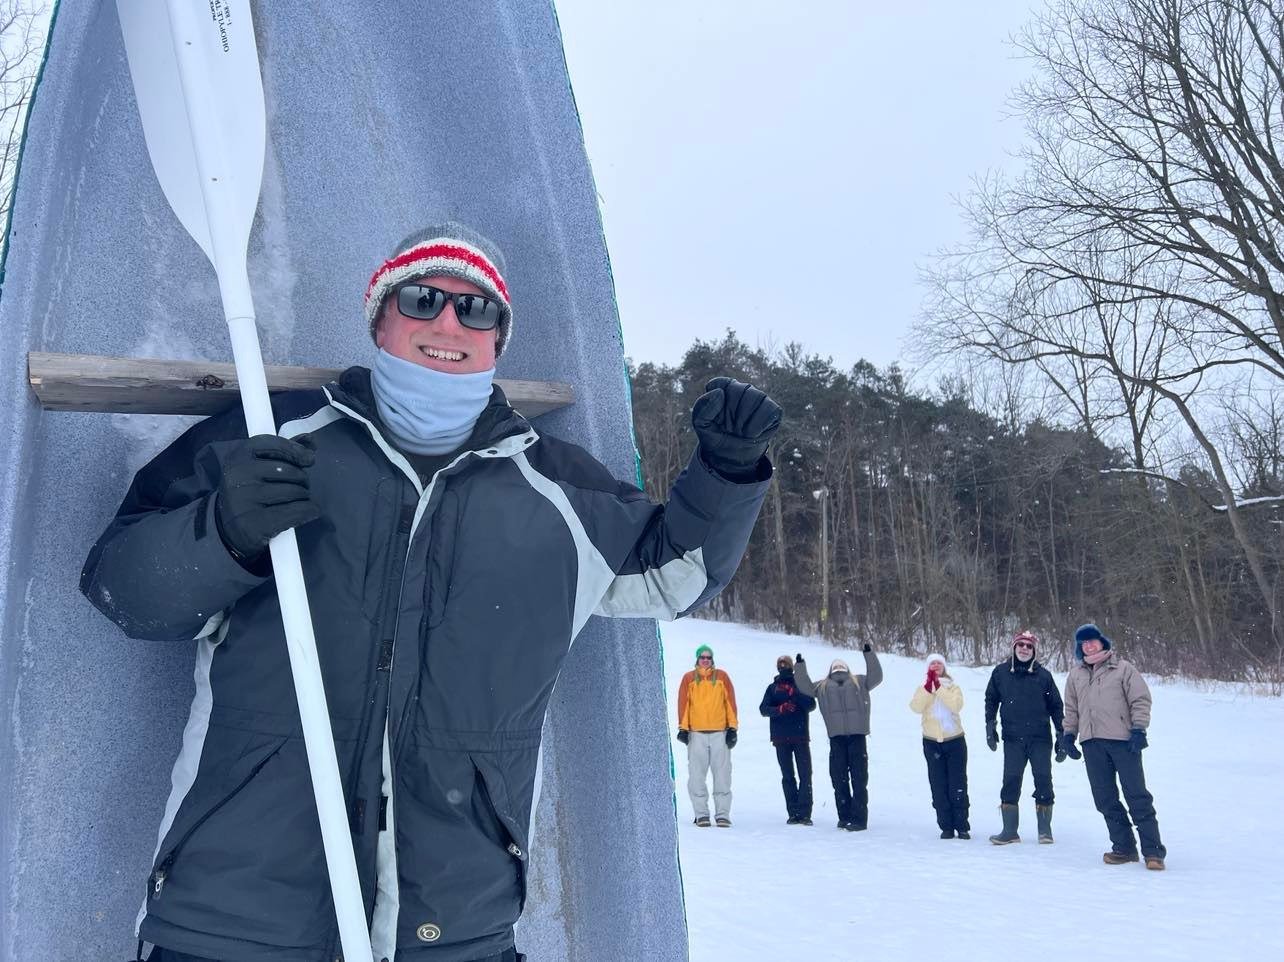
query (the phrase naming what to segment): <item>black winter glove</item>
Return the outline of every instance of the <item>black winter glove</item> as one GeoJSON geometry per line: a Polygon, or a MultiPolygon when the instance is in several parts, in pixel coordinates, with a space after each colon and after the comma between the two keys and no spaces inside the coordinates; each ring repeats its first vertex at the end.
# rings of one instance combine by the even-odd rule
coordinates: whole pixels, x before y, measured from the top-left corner
{"type": "Polygon", "coordinates": [[[1082,758],[1082,752],[1076,747],[1074,743],[1077,736],[1076,732],[1064,732],[1061,739],[1061,744],[1064,751],[1071,759],[1078,760],[1082,758]]]}
{"type": "Polygon", "coordinates": [[[862,652],[868,653],[872,651],[872,647],[869,643],[865,643],[862,648],[862,652]]]}
{"type": "Polygon", "coordinates": [[[679,742],[685,745],[689,745],[689,731],[684,729],[679,729],[676,737],[679,742]]]}
{"type": "Polygon", "coordinates": [[[223,543],[237,561],[247,568],[261,557],[271,538],[285,530],[299,526],[320,517],[320,511],[311,498],[306,470],[316,461],[310,438],[304,435],[292,440],[273,435],[259,435],[237,443],[223,459],[221,482],[216,492],[215,511],[216,526],[223,543]]]}
{"type": "Polygon", "coordinates": [[[997,721],[991,720],[986,722],[986,741],[987,745],[991,751],[997,751],[999,740],[997,729],[997,721]]]}
{"type": "Polygon", "coordinates": [[[701,455],[708,466],[730,481],[747,482],[762,480],[759,465],[771,438],[779,428],[782,414],[780,406],[758,388],[726,377],[715,377],[706,384],[706,392],[694,404],[691,421],[698,437],[701,455]]]}
{"type": "Polygon", "coordinates": [[[1067,752],[1064,743],[1064,735],[1061,733],[1057,733],[1054,740],[1054,758],[1057,763],[1064,762],[1067,756],[1067,752]]]}
{"type": "Polygon", "coordinates": [[[1133,728],[1131,731],[1128,746],[1130,751],[1134,753],[1140,754],[1142,750],[1148,747],[1148,743],[1145,729],[1133,728]]]}
{"type": "Polygon", "coordinates": [[[726,744],[728,748],[733,748],[736,746],[738,738],[736,729],[732,728],[727,728],[725,736],[726,744]]]}
{"type": "Polygon", "coordinates": [[[796,653],[795,664],[802,663],[805,661],[801,652],[796,653]]]}

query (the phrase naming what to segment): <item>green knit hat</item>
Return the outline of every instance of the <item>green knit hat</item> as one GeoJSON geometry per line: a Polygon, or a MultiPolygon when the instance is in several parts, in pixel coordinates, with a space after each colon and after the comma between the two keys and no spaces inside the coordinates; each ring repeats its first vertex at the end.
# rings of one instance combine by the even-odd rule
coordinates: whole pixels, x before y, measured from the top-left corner
{"type": "Polygon", "coordinates": [[[713,649],[707,645],[701,645],[696,649],[695,656],[695,663],[698,668],[700,658],[702,654],[707,653],[710,657],[712,663],[713,660],[713,649]]]}

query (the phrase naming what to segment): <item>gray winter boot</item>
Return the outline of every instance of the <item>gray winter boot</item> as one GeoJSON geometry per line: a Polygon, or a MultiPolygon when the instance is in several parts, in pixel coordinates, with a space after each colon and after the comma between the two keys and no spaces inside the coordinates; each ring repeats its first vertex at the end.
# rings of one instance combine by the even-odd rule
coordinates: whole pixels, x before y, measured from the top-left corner
{"type": "Polygon", "coordinates": [[[1054,841],[1051,830],[1052,804],[1047,805],[1036,805],[1036,812],[1038,831],[1038,842],[1041,844],[1052,844],[1054,841]]]}
{"type": "Polygon", "coordinates": [[[1002,845],[1021,842],[1018,832],[1019,816],[1019,807],[1015,805],[1001,804],[1001,811],[1003,822],[1003,829],[998,835],[990,835],[989,839],[993,844],[1002,845]]]}

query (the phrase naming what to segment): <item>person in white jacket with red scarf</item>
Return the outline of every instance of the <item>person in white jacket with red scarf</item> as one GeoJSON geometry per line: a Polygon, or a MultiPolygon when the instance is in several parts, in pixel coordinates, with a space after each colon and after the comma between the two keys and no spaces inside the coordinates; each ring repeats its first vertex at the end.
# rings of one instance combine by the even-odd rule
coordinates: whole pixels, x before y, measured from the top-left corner
{"type": "Polygon", "coordinates": [[[945,657],[933,652],[926,657],[926,681],[915,689],[910,704],[911,709],[922,716],[923,746],[934,807],[942,839],[970,839],[969,806],[966,771],[967,761],[967,748],[959,713],[963,706],[963,694],[948,672],[945,657]]]}

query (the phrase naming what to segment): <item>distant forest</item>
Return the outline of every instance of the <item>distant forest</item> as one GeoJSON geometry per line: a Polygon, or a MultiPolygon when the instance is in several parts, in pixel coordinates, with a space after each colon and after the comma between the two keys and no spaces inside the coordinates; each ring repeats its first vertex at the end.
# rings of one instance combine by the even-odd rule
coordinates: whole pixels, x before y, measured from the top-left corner
{"type": "MultiPolygon", "coordinates": [[[[1220,488],[1205,468],[1192,461],[1161,477],[1133,471],[1134,458],[1087,430],[981,411],[961,382],[927,394],[911,390],[897,366],[882,371],[862,361],[846,372],[793,344],[778,353],[750,348],[729,331],[721,343],[695,342],[677,367],[645,363],[630,366],[636,434],[646,492],[661,500],[695,448],[689,409],[709,378],[724,373],[756,384],[782,403],[786,418],[770,453],[777,470],[739,575],[713,606],[713,616],[796,632],[817,632],[851,647],[868,641],[886,651],[942,650],[957,660],[978,664],[1004,656],[1015,631],[1031,628],[1044,640],[1040,657],[1056,668],[1067,668],[1075,626],[1094,620],[1136,664],[1153,673],[1280,682],[1281,652],[1268,611],[1221,506],[1220,488]]],[[[1284,560],[1278,503],[1266,502],[1241,512],[1272,580],[1279,583],[1284,560]]],[[[1244,499],[1283,494],[1278,445],[1246,472],[1254,484],[1240,493],[1244,499]]]]}

